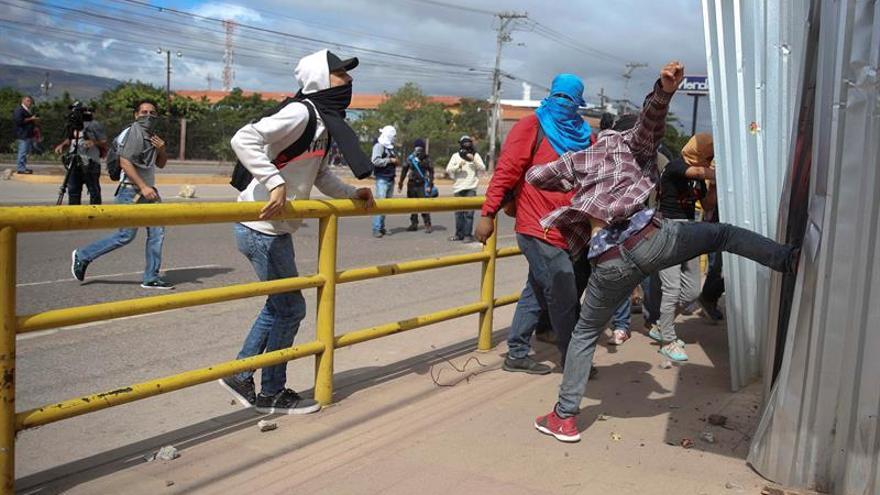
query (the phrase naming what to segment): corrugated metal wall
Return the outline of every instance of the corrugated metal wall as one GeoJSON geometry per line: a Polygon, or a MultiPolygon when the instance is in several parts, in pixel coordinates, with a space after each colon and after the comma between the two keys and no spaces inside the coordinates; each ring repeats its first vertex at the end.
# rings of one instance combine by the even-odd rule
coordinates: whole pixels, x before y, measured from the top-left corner
{"type": "Polygon", "coordinates": [[[880,254],[880,45],[880,4],[874,0],[821,0],[812,21],[819,23],[816,43],[816,73],[809,205],[791,204],[788,209],[808,208],[805,248],[794,294],[782,361],[748,459],[763,476],[781,483],[840,494],[880,494],[880,254]]]}
{"type": "MultiPolygon", "coordinates": [[[[712,117],[719,190],[720,217],[722,221],[738,225],[774,238],[781,194],[790,147],[798,81],[802,66],[808,0],[777,0],[770,2],[719,0],[703,0],[704,19],[712,117]]],[[[745,259],[724,254],[724,274],[727,291],[726,301],[731,365],[731,386],[735,391],[760,376],[766,353],[770,279],[769,270],[745,259]]]]}

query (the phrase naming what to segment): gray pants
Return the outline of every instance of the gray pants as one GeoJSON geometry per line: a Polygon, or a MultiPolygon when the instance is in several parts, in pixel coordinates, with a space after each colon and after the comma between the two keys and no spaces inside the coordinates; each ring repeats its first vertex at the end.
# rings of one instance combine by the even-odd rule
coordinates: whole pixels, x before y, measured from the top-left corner
{"type": "MultiPolygon", "coordinates": [[[[694,302],[700,294],[700,265],[699,256],[691,259],[662,270],[659,273],[662,289],[660,316],[658,322],[663,342],[668,343],[676,340],[675,322],[677,307],[683,308],[694,302]]],[[[690,222],[690,220],[684,220],[670,219],[674,222],[690,222]]]]}
{"type": "Polygon", "coordinates": [[[593,268],[581,307],[579,319],[573,331],[566,358],[556,411],[562,418],[578,414],[591,367],[597,340],[617,307],[647,275],[709,252],[724,251],[740,255],[781,272],[792,271],[795,253],[793,246],[779,244],[761,235],[729,224],[697,222],[684,223],[663,221],[659,231],[639,242],[630,250],[621,249],[621,257],[596,264],[593,268]]]}

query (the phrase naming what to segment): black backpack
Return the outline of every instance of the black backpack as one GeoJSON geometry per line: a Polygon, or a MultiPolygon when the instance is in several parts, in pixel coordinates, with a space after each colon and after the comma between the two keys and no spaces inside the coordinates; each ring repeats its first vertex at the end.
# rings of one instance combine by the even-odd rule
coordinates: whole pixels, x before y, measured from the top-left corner
{"type": "MultiPolygon", "coordinates": [[[[312,105],[303,102],[308,111],[308,121],[305,129],[302,135],[293,143],[277,155],[271,162],[276,165],[285,163],[307,151],[314,139],[317,125],[316,112],[312,105]]],[[[253,179],[251,172],[238,160],[237,160],[231,176],[230,184],[239,191],[244,191],[253,179]]],[[[273,115],[285,107],[290,103],[300,101],[294,98],[287,98],[280,105],[250,123],[254,123],[265,117],[273,115]]],[[[327,148],[329,150],[329,140],[327,148]]]]}
{"type": "Polygon", "coordinates": [[[120,148],[124,143],[125,139],[130,128],[126,128],[110,143],[106,157],[106,167],[108,175],[113,181],[119,181],[121,176],[121,169],[119,152],[120,148]]]}

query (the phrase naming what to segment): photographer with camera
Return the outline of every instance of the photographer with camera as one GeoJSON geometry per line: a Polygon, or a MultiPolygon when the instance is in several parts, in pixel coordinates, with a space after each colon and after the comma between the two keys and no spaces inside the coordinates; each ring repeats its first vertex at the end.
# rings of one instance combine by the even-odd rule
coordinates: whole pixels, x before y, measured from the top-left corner
{"type": "Polygon", "coordinates": [[[80,102],[75,102],[70,108],[71,112],[68,118],[66,138],[55,147],[55,152],[59,154],[64,153],[63,161],[68,170],[66,183],[69,205],[82,205],[82,189],[84,184],[89,192],[91,205],[102,204],[101,190],[100,186],[101,158],[107,148],[107,138],[103,126],[94,119],[94,110],[83,106],[80,102]]]}
{"type": "MultiPolygon", "coordinates": [[[[485,173],[487,169],[480,155],[476,151],[471,136],[463,135],[459,141],[460,147],[459,151],[451,156],[446,168],[446,174],[454,178],[453,191],[455,197],[472,197],[476,196],[480,173],[485,173]]],[[[473,225],[474,212],[469,210],[455,212],[455,234],[448,239],[451,241],[474,242],[473,231],[473,225]]]]}
{"type": "MultiPolygon", "coordinates": [[[[122,173],[116,195],[116,202],[120,204],[159,203],[161,199],[155,187],[155,168],[165,168],[167,157],[164,141],[153,132],[159,117],[155,103],[145,99],[136,105],[135,121],[128,129],[119,153],[119,157],[122,173]]],[[[83,281],[88,265],[101,256],[128,244],[134,239],[137,232],[137,228],[122,228],[110,236],[73,251],[71,270],[76,280],[83,281]]],[[[141,287],[149,289],[173,289],[174,285],[160,278],[159,273],[165,232],[164,227],[147,227],[146,254],[146,266],[141,287]]]]}
{"type": "Polygon", "coordinates": [[[17,168],[16,173],[21,174],[31,174],[34,172],[27,167],[27,156],[33,150],[36,128],[39,118],[33,113],[34,99],[30,96],[26,96],[22,98],[20,106],[15,108],[13,112],[13,118],[15,129],[15,135],[17,142],[17,168]]]}

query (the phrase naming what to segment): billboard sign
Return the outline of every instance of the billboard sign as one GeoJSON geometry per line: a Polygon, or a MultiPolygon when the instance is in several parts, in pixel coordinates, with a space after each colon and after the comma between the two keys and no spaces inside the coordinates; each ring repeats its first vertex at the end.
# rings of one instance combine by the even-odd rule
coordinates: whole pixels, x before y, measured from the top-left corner
{"type": "Polygon", "coordinates": [[[679,87],[679,91],[683,91],[689,95],[708,95],[709,91],[708,76],[685,76],[682,81],[679,87]]]}

